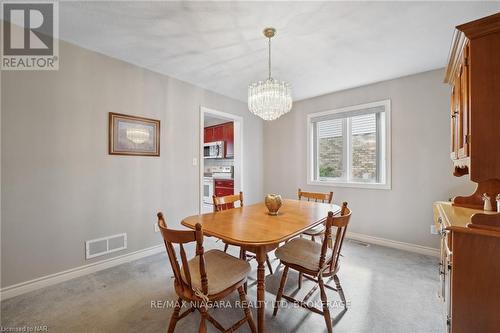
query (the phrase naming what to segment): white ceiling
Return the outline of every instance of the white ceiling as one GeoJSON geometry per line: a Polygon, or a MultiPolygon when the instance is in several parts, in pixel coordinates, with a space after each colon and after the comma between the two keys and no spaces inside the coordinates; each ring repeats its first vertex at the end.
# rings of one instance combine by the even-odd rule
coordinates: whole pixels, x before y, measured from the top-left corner
{"type": "Polygon", "coordinates": [[[454,26],[475,19],[500,11],[500,2],[122,2],[60,2],[60,38],[81,46],[194,84],[221,94],[246,101],[248,83],[267,77],[267,41],[262,35],[262,28],[273,25],[278,31],[273,43],[273,77],[291,82],[294,100],[302,99],[348,88],[443,67],[445,67],[454,26]]]}
{"type": "Polygon", "coordinates": [[[209,114],[205,114],[204,117],[204,127],[207,127],[222,124],[228,122],[232,120],[217,117],[209,114]]]}

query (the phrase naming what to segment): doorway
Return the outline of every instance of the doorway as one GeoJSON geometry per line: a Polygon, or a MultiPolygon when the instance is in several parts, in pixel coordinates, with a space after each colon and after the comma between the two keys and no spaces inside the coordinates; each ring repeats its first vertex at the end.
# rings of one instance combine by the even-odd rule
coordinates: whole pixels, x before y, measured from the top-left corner
{"type": "Polygon", "coordinates": [[[211,109],[201,106],[200,109],[200,130],[199,181],[200,187],[199,194],[199,214],[213,212],[212,195],[223,196],[243,191],[243,182],[242,175],[243,161],[242,140],[243,118],[229,113],[211,109]]]}

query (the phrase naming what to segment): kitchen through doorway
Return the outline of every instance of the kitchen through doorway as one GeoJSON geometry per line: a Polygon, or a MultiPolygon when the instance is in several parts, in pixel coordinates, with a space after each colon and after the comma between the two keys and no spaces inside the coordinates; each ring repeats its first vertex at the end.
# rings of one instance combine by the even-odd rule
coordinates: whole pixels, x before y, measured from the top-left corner
{"type": "Polygon", "coordinates": [[[242,125],[243,119],[239,116],[224,112],[207,108],[202,106],[200,112],[200,214],[213,212],[213,201],[212,196],[224,196],[238,193],[243,190],[242,177],[242,125]]]}

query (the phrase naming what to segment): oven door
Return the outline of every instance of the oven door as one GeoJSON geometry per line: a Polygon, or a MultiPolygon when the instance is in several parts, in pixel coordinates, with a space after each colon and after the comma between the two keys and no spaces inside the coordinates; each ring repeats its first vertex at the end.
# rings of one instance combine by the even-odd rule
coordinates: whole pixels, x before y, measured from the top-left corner
{"type": "Polygon", "coordinates": [[[204,178],[203,191],[203,202],[206,204],[213,204],[213,199],[212,197],[214,193],[214,183],[213,178],[204,178]]]}

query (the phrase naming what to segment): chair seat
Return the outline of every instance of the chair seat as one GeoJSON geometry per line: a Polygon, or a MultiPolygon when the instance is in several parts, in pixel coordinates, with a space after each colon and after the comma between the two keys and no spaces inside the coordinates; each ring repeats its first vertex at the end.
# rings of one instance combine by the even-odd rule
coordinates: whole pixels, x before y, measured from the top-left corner
{"type": "MultiPolygon", "coordinates": [[[[288,242],[283,246],[278,248],[275,252],[276,257],[280,259],[282,262],[297,265],[313,271],[319,270],[319,263],[322,244],[303,238],[294,238],[288,242]]],[[[327,261],[331,257],[332,253],[331,249],[328,249],[326,257],[327,261]]]]}
{"type": "Polygon", "coordinates": [[[312,236],[316,236],[321,234],[325,232],[326,228],[324,224],[320,224],[303,232],[303,234],[309,235],[312,236]]]}
{"type": "MultiPolygon", "coordinates": [[[[250,264],[244,260],[241,260],[219,250],[210,250],[204,253],[205,265],[208,282],[208,295],[214,295],[232,286],[238,282],[246,278],[251,269],[250,264]]],[[[192,285],[195,288],[202,290],[199,266],[199,256],[197,256],[188,261],[189,270],[191,275],[192,285]]],[[[184,273],[184,271],[181,267],[181,276],[183,281],[187,283],[184,273]]]]}

